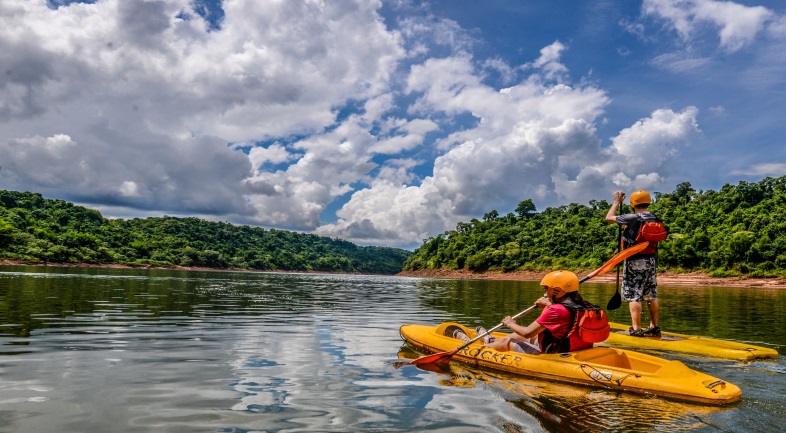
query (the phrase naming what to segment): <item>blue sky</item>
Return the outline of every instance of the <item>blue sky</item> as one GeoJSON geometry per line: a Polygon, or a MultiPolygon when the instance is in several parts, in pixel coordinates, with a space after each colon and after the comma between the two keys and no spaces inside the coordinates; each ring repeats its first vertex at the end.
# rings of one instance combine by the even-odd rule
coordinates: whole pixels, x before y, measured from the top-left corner
{"type": "Polygon", "coordinates": [[[558,2],[539,0],[341,1],[299,0],[277,1],[225,0],[98,1],[94,2],[5,0],[0,5],[0,172],[0,188],[32,191],[95,208],[108,217],[187,216],[339,237],[360,244],[415,248],[424,240],[493,210],[506,215],[522,200],[532,199],[539,208],[611,198],[613,190],[670,192],[682,181],[704,190],[786,174],[786,6],[776,1],[669,0],[558,2]]]}

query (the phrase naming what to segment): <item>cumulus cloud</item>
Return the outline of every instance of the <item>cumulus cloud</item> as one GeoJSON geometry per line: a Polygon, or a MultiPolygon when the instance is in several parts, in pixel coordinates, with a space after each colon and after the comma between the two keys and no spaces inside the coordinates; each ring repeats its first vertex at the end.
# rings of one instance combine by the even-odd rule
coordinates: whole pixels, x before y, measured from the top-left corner
{"type": "Polygon", "coordinates": [[[397,185],[386,181],[374,182],[367,188],[356,192],[339,213],[338,222],[321,226],[316,232],[326,235],[346,237],[362,226],[367,228],[363,242],[372,242],[379,233],[370,227],[392,228],[400,243],[427,238],[496,207],[511,210],[524,198],[534,198],[540,203],[554,204],[566,200],[585,202],[599,191],[611,191],[620,187],[650,188],[662,181],[661,170],[678,152],[678,148],[700,132],[696,121],[697,109],[689,107],[679,113],[668,110],[658,110],[615,136],[612,148],[603,149],[595,134],[594,124],[609,101],[604,92],[594,87],[571,87],[561,84],[546,85],[541,75],[530,77],[514,87],[496,91],[476,81],[469,58],[454,58],[428,62],[413,69],[409,79],[409,90],[421,95],[416,105],[423,110],[454,112],[461,106],[479,119],[476,127],[451,134],[440,144],[448,151],[435,160],[433,174],[423,179],[419,186],[397,185]]]}
{"type": "Polygon", "coordinates": [[[557,41],[540,50],[541,56],[534,62],[532,66],[541,69],[546,79],[552,80],[560,77],[567,73],[568,69],[559,61],[563,51],[567,48],[563,44],[557,41]]]}
{"type": "MultiPolygon", "coordinates": [[[[265,164],[283,164],[300,157],[304,161],[325,159],[317,154],[303,155],[281,144],[254,147],[253,142],[321,131],[336,121],[336,108],[350,99],[371,98],[384,90],[398,58],[403,55],[396,33],[386,30],[372,4],[365,2],[326,3],[316,2],[259,3],[245,0],[223,1],[224,17],[220,31],[212,31],[186,0],[143,2],[105,1],[48,8],[45,3],[10,0],[0,4],[0,12],[9,20],[0,31],[0,62],[5,70],[0,75],[0,165],[0,179],[7,188],[29,189],[77,198],[92,204],[110,200],[112,204],[163,212],[229,216],[266,224],[282,220],[271,216],[289,209],[252,208],[246,194],[284,192],[283,182],[263,184],[251,174],[265,164]],[[68,152],[55,153],[49,142],[55,142],[69,136],[68,152]],[[229,143],[252,143],[247,156],[229,143]]],[[[424,133],[427,129],[415,122],[401,127],[424,133]]],[[[413,146],[411,140],[397,145],[403,147],[413,146]]]]}
{"type": "MultiPolygon", "coordinates": [[[[36,191],[109,210],[113,216],[191,215],[334,236],[365,244],[414,247],[424,239],[491,210],[510,211],[522,200],[532,197],[541,207],[572,201],[585,202],[617,187],[648,187],[662,181],[668,163],[698,130],[697,109],[659,110],[623,130],[604,147],[595,130],[612,98],[600,86],[580,80],[574,86],[562,58],[570,48],[558,40],[532,54],[534,60],[516,66],[472,57],[473,38],[453,21],[413,16],[391,26],[379,17],[379,2],[357,0],[341,2],[224,0],[222,22],[206,22],[190,0],[132,2],[113,0],[48,7],[43,1],[3,0],[0,13],[6,20],[0,31],[0,180],[3,188],[36,191]],[[503,75],[506,88],[494,87],[485,76],[489,69],[503,75]],[[326,212],[334,203],[343,203],[332,218],[326,212]]],[[[744,12],[745,21],[735,21],[726,9],[694,1],[690,13],[677,14],[658,2],[648,2],[652,12],[673,20],[678,31],[690,34],[688,27],[698,20],[710,20],[722,29],[722,44],[730,49],[746,43],[766,16],[744,12]]]]}

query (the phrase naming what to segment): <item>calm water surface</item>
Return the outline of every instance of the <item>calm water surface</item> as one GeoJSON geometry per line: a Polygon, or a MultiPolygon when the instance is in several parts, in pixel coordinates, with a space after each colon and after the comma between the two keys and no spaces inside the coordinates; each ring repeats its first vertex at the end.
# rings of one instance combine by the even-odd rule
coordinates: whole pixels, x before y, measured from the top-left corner
{"type": "MultiPolygon", "coordinates": [[[[714,360],[688,355],[657,353],[741,386],[742,402],[721,408],[673,402],[662,398],[565,385],[453,366],[448,374],[438,374],[407,366],[396,369],[396,361],[417,356],[400,339],[397,328],[404,323],[435,323],[450,320],[472,325],[494,326],[506,315],[525,309],[541,294],[535,283],[419,279],[369,276],[87,269],[0,266],[0,432],[460,432],[621,431],[780,432],[786,415],[786,364],[783,359],[749,362],[714,360]]],[[[786,290],[661,287],[660,292],[663,330],[756,343],[782,350],[786,345],[786,290]]],[[[604,305],[614,292],[614,286],[585,283],[581,289],[587,300],[604,305]]],[[[628,321],[624,307],[609,314],[617,322],[628,321]]]]}

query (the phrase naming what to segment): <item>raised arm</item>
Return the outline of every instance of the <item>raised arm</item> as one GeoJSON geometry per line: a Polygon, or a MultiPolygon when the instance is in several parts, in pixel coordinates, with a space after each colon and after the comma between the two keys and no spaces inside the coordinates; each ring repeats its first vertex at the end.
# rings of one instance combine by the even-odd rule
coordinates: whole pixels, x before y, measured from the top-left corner
{"type": "Polygon", "coordinates": [[[613,195],[613,202],[605,218],[608,222],[612,223],[616,223],[616,218],[619,207],[625,198],[625,193],[621,191],[616,191],[613,195]]]}

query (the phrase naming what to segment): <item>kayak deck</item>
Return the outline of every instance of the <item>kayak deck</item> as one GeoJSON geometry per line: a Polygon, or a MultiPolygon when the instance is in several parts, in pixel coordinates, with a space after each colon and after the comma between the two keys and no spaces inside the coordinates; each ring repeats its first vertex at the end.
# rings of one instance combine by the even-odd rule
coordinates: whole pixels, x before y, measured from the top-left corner
{"type": "Polygon", "coordinates": [[[646,349],[688,353],[718,358],[741,360],[750,360],[764,358],[776,358],[780,355],[775,349],[739,342],[667,332],[662,332],[661,337],[638,337],[630,336],[628,331],[629,326],[617,323],[610,323],[611,331],[608,339],[601,344],[640,349],[646,349]]]}
{"type": "MultiPolygon", "coordinates": [[[[549,380],[647,394],[653,394],[684,401],[717,405],[733,403],[741,398],[741,391],[737,386],[714,377],[691,369],[678,361],[671,361],[645,354],[609,347],[596,347],[569,353],[532,355],[515,352],[501,352],[485,347],[478,341],[454,354],[452,359],[472,366],[492,369],[549,380]]],[[[400,327],[401,337],[416,348],[433,353],[451,351],[462,345],[462,341],[443,335],[447,326],[458,326],[471,338],[476,336],[476,332],[456,323],[447,322],[437,326],[409,324],[400,327]]],[[[507,334],[494,333],[500,337],[507,334]]]]}

